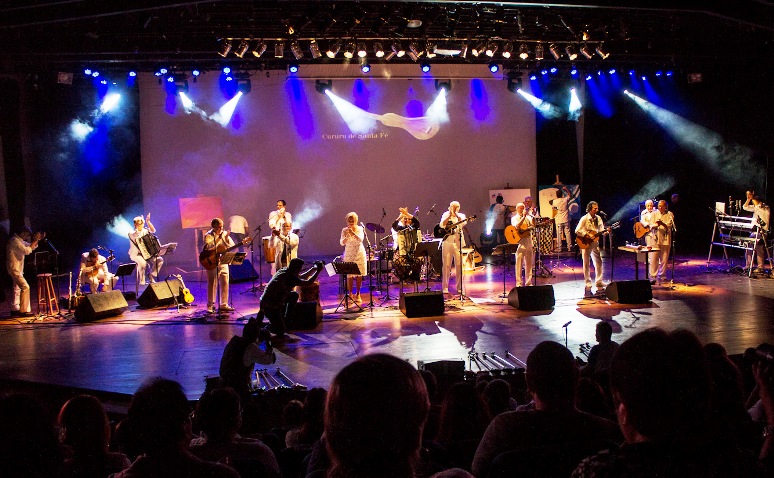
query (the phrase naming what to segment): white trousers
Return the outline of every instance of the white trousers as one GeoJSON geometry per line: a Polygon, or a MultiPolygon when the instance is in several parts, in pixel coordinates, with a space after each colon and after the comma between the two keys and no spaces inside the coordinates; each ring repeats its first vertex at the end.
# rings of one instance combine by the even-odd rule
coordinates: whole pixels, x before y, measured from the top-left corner
{"type": "Polygon", "coordinates": [[[592,283],[590,279],[590,263],[593,261],[595,272],[595,283],[598,285],[602,283],[602,260],[600,250],[599,241],[595,241],[587,248],[582,250],[582,255],[584,275],[585,283],[586,287],[590,287],[592,283]]]}
{"type": "Polygon", "coordinates": [[[12,275],[14,295],[14,302],[11,310],[23,312],[31,312],[30,297],[30,288],[28,283],[21,273],[18,275],[12,275]]]}
{"type": "Polygon", "coordinates": [[[222,264],[208,271],[207,269],[208,287],[208,307],[214,307],[217,297],[217,293],[216,278],[219,282],[220,286],[220,305],[223,306],[228,304],[229,294],[229,266],[226,264],[222,264]]]}
{"type": "Polygon", "coordinates": [[[135,272],[137,283],[140,285],[146,285],[146,276],[150,278],[150,283],[156,282],[157,275],[160,271],[164,261],[162,257],[157,256],[146,261],[142,256],[135,256],[131,258],[137,265],[135,272]]]}
{"type": "Polygon", "coordinates": [[[515,271],[516,275],[516,286],[519,287],[526,285],[528,286],[532,285],[533,280],[534,258],[534,248],[530,239],[527,245],[520,244],[517,250],[516,257],[515,271]],[[525,268],[524,276],[525,276],[524,282],[522,282],[522,267],[525,268]]]}
{"type": "Polygon", "coordinates": [[[449,289],[449,282],[452,264],[452,261],[454,263],[456,272],[456,285],[458,293],[464,293],[462,283],[462,261],[460,261],[459,252],[459,243],[451,238],[444,241],[442,245],[442,259],[443,263],[442,272],[442,281],[443,289],[445,290],[449,289]]]}

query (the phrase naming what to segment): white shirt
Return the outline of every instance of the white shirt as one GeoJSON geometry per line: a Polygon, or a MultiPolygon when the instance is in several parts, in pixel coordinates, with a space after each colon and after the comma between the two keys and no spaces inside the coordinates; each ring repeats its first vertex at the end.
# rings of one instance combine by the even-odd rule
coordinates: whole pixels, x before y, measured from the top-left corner
{"type": "Polygon", "coordinates": [[[26,255],[30,254],[33,250],[30,244],[25,241],[15,233],[9,240],[7,244],[7,270],[10,275],[22,275],[24,267],[24,259],[26,255]]]}
{"type": "Polygon", "coordinates": [[[655,217],[657,221],[663,222],[667,227],[659,225],[656,228],[657,245],[662,246],[669,246],[671,243],[671,233],[674,222],[674,216],[672,212],[668,211],[662,214],[660,211],[656,211],[655,217]]]}
{"type": "Polygon", "coordinates": [[[269,227],[274,230],[281,231],[283,224],[287,222],[292,223],[292,214],[286,211],[285,210],[284,217],[280,215],[278,209],[270,213],[268,220],[269,227]]]}
{"type": "Polygon", "coordinates": [[[556,208],[557,214],[556,212],[555,220],[556,224],[564,224],[569,222],[569,216],[568,201],[569,201],[567,197],[562,197],[551,200],[552,206],[556,208]]]}
{"type": "Polygon", "coordinates": [[[245,234],[249,230],[249,226],[247,220],[242,216],[238,215],[234,215],[229,218],[229,228],[230,232],[240,234],[245,234]]]}
{"type": "Polygon", "coordinates": [[[532,243],[531,233],[525,230],[534,226],[533,217],[530,215],[522,216],[517,212],[511,219],[511,224],[519,230],[522,236],[518,243],[519,244],[524,246],[531,247],[532,243]]]}
{"type": "MultiPolygon", "coordinates": [[[[444,242],[448,241],[453,240],[455,244],[459,244],[460,238],[461,228],[455,228],[455,232],[446,236],[444,242]]],[[[440,220],[441,227],[444,227],[450,217],[450,213],[447,209],[443,214],[440,220]]],[[[456,218],[452,218],[452,223],[457,223],[466,220],[466,216],[458,211],[456,214],[456,218]]],[[[466,247],[466,244],[464,234],[461,234],[461,247],[466,247]]]]}
{"type": "Polygon", "coordinates": [[[762,230],[769,231],[770,219],[770,207],[760,204],[756,205],[750,204],[743,207],[744,211],[753,212],[753,216],[751,220],[754,226],[758,225],[758,218],[760,218],[765,225],[764,225],[762,230]]]}

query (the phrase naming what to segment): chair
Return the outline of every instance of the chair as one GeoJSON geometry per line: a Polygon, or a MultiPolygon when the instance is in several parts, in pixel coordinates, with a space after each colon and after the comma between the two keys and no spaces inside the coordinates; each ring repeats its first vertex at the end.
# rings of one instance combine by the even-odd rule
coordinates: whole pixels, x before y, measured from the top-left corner
{"type": "Polygon", "coordinates": [[[58,302],[52,281],[52,274],[47,273],[37,275],[38,296],[38,313],[41,313],[41,306],[45,315],[58,315],[60,311],[58,302]]]}
{"type": "Polygon", "coordinates": [[[610,441],[593,441],[587,442],[571,442],[556,444],[550,444],[501,453],[492,462],[487,477],[492,478],[568,478],[580,462],[585,458],[598,452],[616,446],[610,441]]]}

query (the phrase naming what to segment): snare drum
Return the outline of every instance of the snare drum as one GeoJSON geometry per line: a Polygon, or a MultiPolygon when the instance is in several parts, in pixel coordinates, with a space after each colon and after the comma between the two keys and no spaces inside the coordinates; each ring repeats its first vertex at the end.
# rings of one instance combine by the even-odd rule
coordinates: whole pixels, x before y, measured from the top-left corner
{"type": "Polygon", "coordinates": [[[262,238],[265,259],[266,263],[274,263],[276,254],[276,249],[273,245],[272,236],[266,236],[262,238]]]}

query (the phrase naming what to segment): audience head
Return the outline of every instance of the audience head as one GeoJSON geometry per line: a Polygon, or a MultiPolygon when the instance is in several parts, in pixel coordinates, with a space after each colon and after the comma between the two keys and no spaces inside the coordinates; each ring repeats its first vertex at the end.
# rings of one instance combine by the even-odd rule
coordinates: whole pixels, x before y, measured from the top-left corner
{"type": "Polygon", "coordinates": [[[19,476],[39,478],[46,478],[58,476],[62,463],[62,456],[56,428],[52,419],[41,404],[34,397],[19,395],[0,398],[0,468],[5,476],[19,476]]]}
{"type": "Polygon", "coordinates": [[[220,388],[211,390],[203,395],[198,402],[196,417],[202,430],[207,435],[208,441],[220,443],[229,442],[234,436],[241,425],[241,403],[238,395],[232,388],[220,388]]]}
{"type": "Polygon", "coordinates": [[[526,379],[528,388],[532,394],[538,408],[565,408],[574,406],[575,396],[579,372],[576,363],[572,354],[567,348],[556,342],[550,341],[545,341],[538,344],[528,356],[527,361],[526,379]]]}
{"type": "Polygon", "coordinates": [[[510,384],[506,381],[502,379],[495,379],[488,383],[482,394],[483,400],[486,405],[490,420],[497,415],[510,409],[511,389],[510,384]]]}
{"type": "Polygon", "coordinates": [[[710,388],[708,374],[701,345],[695,335],[684,330],[668,333],[657,327],[636,334],[621,345],[614,357],[610,370],[611,386],[620,427],[627,441],[679,441],[701,436],[708,411],[708,400],[710,388]]]}
{"type": "Polygon", "coordinates": [[[131,400],[127,416],[130,421],[130,431],[141,452],[151,454],[160,454],[174,452],[187,447],[191,424],[189,419],[190,407],[181,385],[177,382],[159,377],[155,377],[147,380],[138,388],[131,400]]]}
{"type": "Polygon", "coordinates": [[[712,383],[712,406],[715,411],[724,411],[728,413],[732,412],[744,403],[744,389],[742,373],[737,366],[731,359],[722,345],[717,343],[711,343],[704,346],[705,355],[712,383]]]}
{"type": "Polygon", "coordinates": [[[434,373],[429,370],[425,369],[421,369],[419,372],[425,384],[430,402],[435,404],[437,400],[438,389],[438,385],[436,377],[434,373]]]}
{"type": "Polygon", "coordinates": [[[332,463],[328,476],[341,477],[376,476],[393,477],[412,476],[418,459],[423,427],[429,410],[429,402],[425,385],[418,371],[401,359],[385,354],[372,354],[361,357],[345,367],[335,376],[328,393],[325,414],[325,428],[326,444],[332,463]]]}
{"type": "Polygon", "coordinates": [[[67,401],[60,410],[58,418],[58,423],[63,433],[62,440],[64,444],[70,446],[76,453],[103,454],[107,453],[110,439],[110,424],[103,405],[96,397],[88,395],[78,395],[67,401]]]}
{"type": "Polygon", "coordinates": [[[282,418],[283,425],[284,425],[290,428],[296,428],[301,426],[303,419],[303,411],[304,405],[300,400],[292,399],[283,407],[282,418]]]}
{"type": "Polygon", "coordinates": [[[471,382],[457,382],[447,390],[442,403],[438,435],[437,439],[442,442],[479,438],[482,436],[487,424],[485,406],[479,394],[471,382]]]}
{"type": "Polygon", "coordinates": [[[613,330],[612,326],[609,322],[605,321],[601,321],[597,323],[595,331],[596,340],[600,343],[606,343],[611,341],[613,330]]]}

